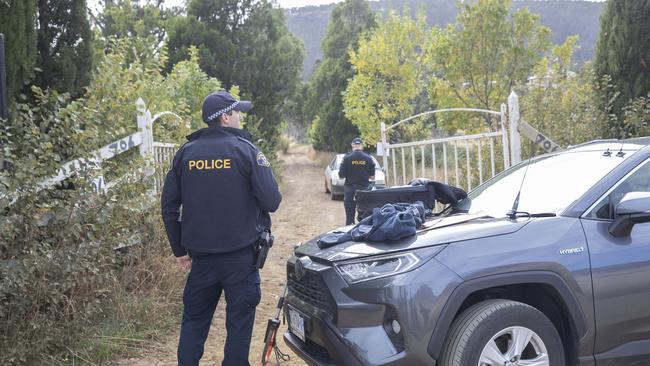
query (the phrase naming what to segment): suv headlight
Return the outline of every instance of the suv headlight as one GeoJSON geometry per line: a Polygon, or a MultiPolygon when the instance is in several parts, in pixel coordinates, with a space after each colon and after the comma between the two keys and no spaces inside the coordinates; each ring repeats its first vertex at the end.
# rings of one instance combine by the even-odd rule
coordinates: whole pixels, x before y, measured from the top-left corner
{"type": "Polygon", "coordinates": [[[412,270],[425,262],[441,251],[446,245],[437,246],[409,252],[394,253],[394,254],[382,256],[375,256],[358,260],[345,261],[334,265],[337,270],[347,283],[351,284],[384,277],[397,275],[412,270]]]}

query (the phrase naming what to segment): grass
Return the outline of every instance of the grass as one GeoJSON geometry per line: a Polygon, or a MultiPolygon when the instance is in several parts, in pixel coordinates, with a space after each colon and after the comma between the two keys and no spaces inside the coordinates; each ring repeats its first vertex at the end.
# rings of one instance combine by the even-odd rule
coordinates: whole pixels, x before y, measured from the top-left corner
{"type": "Polygon", "coordinates": [[[309,148],[308,155],[311,160],[319,164],[320,165],[322,165],[323,169],[331,162],[336,153],[332,152],[320,151],[314,150],[310,144],[309,148]]]}
{"type": "Polygon", "coordinates": [[[126,254],[132,262],[124,266],[102,305],[103,309],[101,315],[88,324],[76,324],[71,328],[79,332],[76,342],[67,346],[67,351],[56,355],[41,355],[41,365],[101,365],[117,359],[134,356],[148,350],[158,350],[162,348],[161,342],[179,322],[182,304],[181,298],[184,276],[177,268],[166,247],[160,245],[151,253],[146,253],[151,247],[141,245],[130,248],[131,253],[126,254]]]}

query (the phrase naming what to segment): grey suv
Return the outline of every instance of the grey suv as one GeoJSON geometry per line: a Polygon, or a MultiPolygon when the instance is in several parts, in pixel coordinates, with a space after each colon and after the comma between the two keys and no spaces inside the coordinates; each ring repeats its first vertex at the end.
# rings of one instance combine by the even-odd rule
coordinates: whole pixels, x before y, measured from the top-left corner
{"type": "Polygon", "coordinates": [[[316,238],[297,248],[287,264],[289,290],[284,312],[289,325],[283,339],[305,361],[313,365],[436,365],[440,366],[589,365],[650,365],[650,222],[650,186],[650,137],[623,141],[596,141],[525,161],[505,171],[470,192],[469,197],[426,222],[417,235],[399,241],[382,243],[348,242],[320,250],[316,238]]]}

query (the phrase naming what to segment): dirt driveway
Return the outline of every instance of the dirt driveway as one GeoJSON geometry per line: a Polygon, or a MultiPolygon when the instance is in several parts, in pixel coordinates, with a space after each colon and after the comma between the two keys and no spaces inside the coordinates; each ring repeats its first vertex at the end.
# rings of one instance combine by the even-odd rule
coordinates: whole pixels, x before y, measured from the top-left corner
{"type": "MultiPolygon", "coordinates": [[[[344,224],[345,216],[342,201],[331,201],[329,194],[323,193],[324,164],[315,162],[309,147],[299,145],[291,148],[289,152],[281,157],[283,168],[283,183],[281,188],[283,200],[279,210],[272,216],[274,233],[276,242],[262,271],[262,300],[257,309],[256,322],[251,346],[250,361],[251,365],[261,365],[260,361],[267,319],[275,314],[275,306],[284,281],[286,260],[291,255],[294,244],[308,239],[322,232],[344,224]]],[[[117,366],[159,366],[176,366],[176,349],[178,338],[178,329],[165,340],[163,345],[154,351],[147,351],[139,357],[118,361],[117,366]]],[[[225,337],[225,302],[222,298],[217,308],[205,349],[201,365],[220,365],[225,337]]],[[[280,365],[306,365],[298,357],[292,354],[282,340],[280,340],[281,350],[291,353],[291,360],[280,365]]],[[[286,324],[281,326],[282,331],[286,331],[286,324]]]]}

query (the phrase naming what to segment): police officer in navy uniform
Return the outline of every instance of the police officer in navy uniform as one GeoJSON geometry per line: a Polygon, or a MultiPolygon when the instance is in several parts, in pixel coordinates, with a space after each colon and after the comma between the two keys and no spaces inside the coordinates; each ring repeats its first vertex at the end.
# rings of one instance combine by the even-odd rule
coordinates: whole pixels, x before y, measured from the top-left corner
{"type": "Polygon", "coordinates": [[[354,224],[354,219],[356,207],[356,202],[355,195],[357,190],[365,190],[369,188],[371,180],[375,179],[375,165],[373,160],[369,154],[363,152],[363,144],[361,139],[357,137],[353,139],[351,143],[352,151],[344,156],[338,173],[340,178],[345,178],[344,191],[344,206],[346,214],[346,225],[350,225],[354,224]]]}
{"type": "Polygon", "coordinates": [[[254,246],[265,228],[270,228],[270,213],[278,208],[282,198],[268,160],[252,142],[250,133],[241,129],[240,112],[248,112],[253,106],[250,102],[237,100],[225,91],[209,94],[203,102],[202,117],[209,127],[196,131],[187,137],[188,141],[177,152],[165,180],[161,202],[163,219],[173,253],[179,266],[189,271],[183,295],[184,308],[178,350],[178,364],[183,366],[198,365],[203,353],[205,343],[216,306],[223,292],[226,300],[226,326],[227,334],[222,365],[235,366],[249,365],[248,357],[256,307],[261,297],[259,272],[256,267],[254,246]]]}

